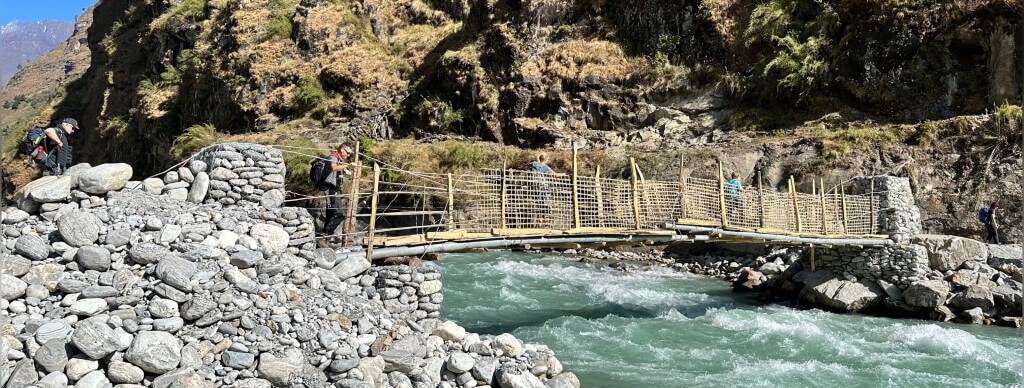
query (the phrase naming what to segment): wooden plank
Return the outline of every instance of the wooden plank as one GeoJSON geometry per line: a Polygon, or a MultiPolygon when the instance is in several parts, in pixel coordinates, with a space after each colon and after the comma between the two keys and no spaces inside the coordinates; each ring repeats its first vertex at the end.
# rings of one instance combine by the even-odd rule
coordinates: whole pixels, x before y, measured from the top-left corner
{"type": "Polygon", "coordinates": [[[355,208],[358,202],[358,193],[361,177],[361,172],[362,168],[360,160],[360,143],[356,141],[355,153],[354,158],[353,177],[350,183],[350,195],[348,201],[346,213],[346,218],[344,222],[342,242],[343,246],[348,245],[351,233],[354,231],[356,223],[355,216],[355,208]]]}
{"type": "Polygon", "coordinates": [[[816,270],[815,255],[815,247],[814,243],[809,245],[810,249],[810,262],[811,272],[815,272],[816,270]]]}
{"type": "Polygon", "coordinates": [[[478,239],[494,237],[495,236],[490,233],[468,232],[468,231],[461,229],[451,231],[431,232],[426,233],[426,240],[461,240],[478,239]]]}
{"type": "Polygon", "coordinates": [[[793,209],[796,224],[797,232],[802,231],[801,217],[800,215],[798,201],[795,188],[795,180],[793,176],[790,176],[789,183],[789,188],[790,194],[792,201],[792,211],[793,209]]]}
{"type": "Polygon", "coordinates": [[[665,230],[657,229],[659,230],[645,229],[640,229],[638,230],[630,230],[620,231],[620,234],[637,235],[665,236],[675,235],[677,233],[673,230],[665,230]]]}
{"type": "Polygon", "coordinates": [[[507,162],[503,162],[501,181],[501,228],[508,228],[507,219],[507,174],[508,176],[507,162]]]}
{"type": "Polygon", "coordinates": [[[631,182],[632,188],[632,203],[634,219],[634,229],[641,229],[641,220],[638,187],[637,167],[634,158],[630,157],[631,182]]]}
{"type": "Polygon", "coordinates": [[[376,162],[374,165],[373,192],[371,200],[371,215],[369,220],[368,239],[371,243],[367,244],[367,250],[366,257],[368,261],[372,258],[374,235],[375,232],[376,216],[379,198],[378,192],[379,190],[379,183],[381,171],[379,166],[376,162]]]}
{"type": "Polygon", "coordinates": [[[449,222],[449,230],[455,229],[456,225],[454,217],[454,188],[453,177],[450,172],[447,176],[447,190],[448,198],[447,207],[449,222]]]}
{"type": "Polygon", "coordinates": [[[578,181],[578,151],[574,142],[573,146],[572,157],[572,173],[571,177],[572,191],[572,201],[574,220],[574,227],[578,228],[582,226],[580,211],[580,205],[578,181]]]}
{"type": "Polygon", "coordinates": [[[384,246],[389,247],[398,246],[413,245],[423,243],[427,241],[426,237],[423,235],[411,235],[407,236],[378,236],[373,238],[372,241],[373,245],[378,246],[384,246]]]}
{"type": "Polygon", "coordinates": [[[491,230],[491,233],[496,236],[517,236],[548,235],[561,235],[565,233],[560,230],[551,229],[535,228],[509,229],[496,228],[491,230]]]}
{"type": "Polygon", "coordinates": [[[578,243],[553,243],[551,244],[531,244],[532,249],[581,249],[582,245],[578,243]]]}
{"type": "Polygon", "coordinates": [[[622,230],[613,228],[591,227],[582,227],[578,228],[575,228],[563,231],[567,234],[572,234],[576,235],[583,234],[617,234],[622,232],[622,230]]]}
{"type": "Polygon", "coordinates": [[[597,221],[596,225],[599,227],[604,227],[604,209],[602,189],[601,182],[601,166],[597,165],[595,172],[595,190],[597,205],[597,221]]]}
{"type": "Polygon", "coordinates": [[[724,183],[725,185],[723,165],[721,160],[718,160],[719,189],[719,195],[720,213],[721,225],[724,227],[728,227],[729,224],[726,209],[725,192],[724,183]]]}
{"type": "Polygon", "coordinates": [[[713,221],[694,219],[684,218],[686,219],[679,219],[676,223],[681,225],[700,226],[717,227],[721,226],[718,221],[713,221]]]}
{"type": "Polygon", "coordinates": [[[641,171],[637,165],[637,173],[639,180],[639,186],[641,190],[641,196],[643,199],[643,206],[641,208],[642,220],[650,221],[653,207],[650,197],[649,188],[646,182],[646,178],[642,170],[641,171]]]}

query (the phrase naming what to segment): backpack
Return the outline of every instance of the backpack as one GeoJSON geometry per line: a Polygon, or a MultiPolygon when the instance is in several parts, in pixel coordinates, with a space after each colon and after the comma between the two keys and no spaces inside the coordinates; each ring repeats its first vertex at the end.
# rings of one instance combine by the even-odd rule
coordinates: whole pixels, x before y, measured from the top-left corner
{"type": "Polygon", "coordinates": [[[978,213],[978,218],[980,222],[984,224],[988,224],[991,220],[991,213],[989,209],[987,208],[981,208],[978,213]]]}
{"type": "Polygon", "coordinates": [[[310,181],[314,189],[321,190],[321,191],[325,189],[325,183],[328,176],[333,172],[331,168],[330,156],[326,155],[317,156],[311,163],[310,170],[310,181]]]}
{"type": "Polygon", "coordinates": [[[42,128],[34,127],[29,129],[22,144],[21,151],[23,154],[32,155],[39,147],[43,146],[46,141],[46,136],[44,131],[42,128]]]}

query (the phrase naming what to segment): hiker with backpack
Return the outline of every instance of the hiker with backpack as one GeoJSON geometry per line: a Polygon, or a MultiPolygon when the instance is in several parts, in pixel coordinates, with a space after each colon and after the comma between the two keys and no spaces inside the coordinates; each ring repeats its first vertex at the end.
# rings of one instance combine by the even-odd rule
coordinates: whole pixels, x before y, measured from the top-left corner
{"type": "Polygon", "coordinates": [[[77,120],[70,118],[66,118],[58,125],[47,129],[33,128],[28,131],[25,141],[25,153],[29,154],[34,161],[44,166],[43,175],[50,175],[55,176],[62,175],[72,163],[72,147],[67,137],[79,129],[77,120]]]}
{"type": "Polygon", "coordinates": [[[337,219],[341,212],[341,203],[340,190],[343,185],[343,172],[352,164],[344,162],[351,156],[352,150],[349,146],[341,144],[329,155],[322,155],[316,158],[311,164],[310,177],[314,188],[323,192],[327,200],[325,212],[325,230],[330,231],[343,219],[337,219]]]}
{"type": "Polygon", "coordinates": [[[731,175],[731,179],[723,183],[727,201],[727,209],[729,218],[736,219],[738,215],[742,214],[740,207],[741,205],[741,194],[744,190],[739,174],[734,171],[731,175]]]}
{"type": "Polygon", "coordinates": [[[979,221],[982,222],[986,229],[987,235],[985,241],[986,243],[1001,244],[998,232],[998,225],[996,219],[997,211],[999,207],[998,203],[992,202],[989,207],[980,209],[979,212],[979,221]]]}

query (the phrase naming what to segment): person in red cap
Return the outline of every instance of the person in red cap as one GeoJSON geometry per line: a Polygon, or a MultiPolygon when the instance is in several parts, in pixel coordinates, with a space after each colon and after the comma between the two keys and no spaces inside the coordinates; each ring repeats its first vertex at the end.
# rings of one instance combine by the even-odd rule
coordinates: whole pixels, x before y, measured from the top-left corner
{"type": "Polygon", "coordinates": [[[65,118],[59,125],[43,130],[49,140],[50,152],[47,156],[44,162],[44,175],[62,175],[72,163],[72,147],[69,141],[68,137],[79,129],[77,120],[70,118],[65,118]]]}

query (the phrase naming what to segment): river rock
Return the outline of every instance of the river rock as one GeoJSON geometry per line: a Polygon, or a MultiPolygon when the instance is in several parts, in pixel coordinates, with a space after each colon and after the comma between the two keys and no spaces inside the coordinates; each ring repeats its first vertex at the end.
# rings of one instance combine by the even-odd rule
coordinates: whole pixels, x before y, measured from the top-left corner
{"type": "Polygon", "coordinates": [[[873,306],[882,301],[883,292],[875,283],[858,282],[836,279],[832,279],[813,287],[805,286],[800,295],[800,300],[809,304],[837,311],[854,313],[873,306]]]}
{"type": "Polygon", "coordinates": [[[6,387],[26,387],[38,382],[38,375],[31,360],[27,359],[24,359],[15,364],[8,378],[6,387]]]}
{"type": "Polygon", "coordinates": [[[557,375],[547,380],[545,383],[548,388],[580,388],[581,384],[578,378],[574,373],[570,372],[565,372],[557,375]]]}
{"type": "Polygon", "coordinates": [[[112,388],[112,384],[107,377],[102,371],[97,370],[87,374],[75,384],[75,388],[112,388]]]}
{"type": "Polygon", "coordinates": [[[927,252],[930,267],[935,270],[944,271],[957,270],[965,261],[987,261],[988,253],[985,244],[975,240],[945,235],[937,235],[919,234],[913,238],[913,243],[924,246],[927,252]]]}
{"type": "Polygon", "coordinates": [[[143,244],[136,245],[129,251],[129,255],[135,263],[144,265],[153,264],[172,253],[167,248],[157,244],[149,243],[141,243],[143,244]]]}
{"type": "Polygon", "coordinates": [[[450,321],[445,321],[435,329],[432,334],[448,341],[460,341],[467,336],[466,330],[454,322],[450,321]]]}
{"type": "Polygon", "coordinates": [[[942,304],[947,300],[950,289],[947,282],[940,280],[923,280],[912,284],[903,292],[903,296],[906,303],[912,306],[927,308],[935,308],[942,304]]]}
{"type": "Polygon", "coordinates": [[[107,311],[108,307],[108,303],[105,299],[95,298],[88,298],[84,299],[80,299],[74,302],[69,308],[69,312],[76,315],[83,316],[94,316],[99,313],[107,311]]]}
{"type": "Polygon", "coordinates": [[[125,361],[129,362],[147,372],[158,374],[169,372],[177,368],[181,358],[181,344],[174,336],[166,332],[150,331],[144,331],[137,334],[125,355],[125,361]]]}
{"type": "Polygon", "coordinates": [[[20,298],[25,294],[27,287],[27,283],[16,277],[6,274],[0,274],[0,298],[9,301],[20,298]]]}
{"type": "Polygon", "coordinates": [[[53,372],[46,375],[37,382],[36,385],[41,388],[63,388],[68,386],[69,380],[68,376],[61,372],[53,372]]]}
{"type": "Polygon", "coordinates": [[[270,353],[261,353],[257,370],[260,377],[270,381],[273,385],[282,387],[290,385],[292,379],[300,375],[302,368],[304,357],[301,350],[291,348],[284,350],[284,357],[277,357],[270,353]]]}
{"type": "Polygon", "coordinates": [[[71,326],[63,319],[52,319],[41,325],[36,331],[35,335],[37,343],[45,343],[52,340],[60,340],[67,339],[72,330],[71,326]]]}
{"type": "Polygon", "coordinates": [[[523,354],[525,350],[521,341],[509,333],[505,333],[495,337],[492,344],[493,348],[501,350],[503,355],[511,357],[517,357],[523,354]]]}
{"type": "Polygon", "coordinates": [[[46,259],[49,254],[49,246],[45,240],[38,236],[29,234],[26,234],[21,236],[16,240],[14,249],[16,253],[34,261],[41,261],[46,259]]]}
{"type": "Polygon", "coordinates": [[[31,190],[30,195],[33,200],[39,203],[50,203],[64,201],[71,195],[72,185],[72,178],[68,176],[61,176],[54,179],[45,180],[31,190]]]}
{"type": "Polygon", "coordinates": [[[130,165],[121,163],[115,164],[105,164],[90,168],[82,172],[79,176],[79,188],[85,192],[96,195],[102,195],[114,190],[120,190],[125,186],[133,174],[133,170],[130,165]]]}
{"type": "Polygon", "coordinates": [[[495,357],[481,357],[474,365],[471,371],[472,375],[479,381],[483,381],[488,384],[491,384],[497,368],[500,364],[499,359],[495,357]]]}
{"type": "Polygon", "coordinates": [[[988,310],[994,307],[993,295],[990,289],[980,286],[971,286],[962,291],[957,293],[950,299],[949,304],[953,307],[963,310],[967,310],[978,307],[984,310],[988,310]]]}
{"type": "Polygon", "coordinates": [[[79,247],[92,244],[99,239],[99,227],[102,222],[94,214],[84,211],[74,211],[64,215],[57,220],[57,225],[58,231],[65,242],[74,247],[79,247]]]}
{"type": "Polygon", "coordinates": [[[250,236],[256,240],[261,250],[268,256],[273,256],[282,253],[287,249],[290,236],[285,230],[278,226],[270,224],[257,224],[252,227],[250,231],[250,236]]]}
{"type": "Polygon", "coordinates": [[[408,351],[400,350],[388,350],[380,352],[379,356],[383,359],[385,364],[384,369],[385,374],[396,371],[406,374],[411,373],[425,363],[424,359],[420,358],[408,351]]]}
{"type": "Polygon", "coordinates": [[[204,172],[200,172],[195,177],[188,194],[187,199],[189,202],[196,203],[200,203],[204,201],[209,191],[210,185],[210,179],[208,174],[204,172]]]}
{"type": "Polygon", "coordinates": [[[190,282],[192,277],[197,273],[198,269],[195,263],[189,261],[176,256],[167,256],[158,263],[155,270],[156,276],[167,284],[181,291],[189,292],[192,290],[190,282]]]}
{"type": "Polygon", "coordinates": [[[163,191],[165,184],[162,179],[156,178],[148,178],[142,181],[142,187],[144,191],[150,194],[155,195],[160,195],[163,191]]]}
{"type": "Polygon", "coordinates": [[[264,193],[264,194],[261,198],[260,205],[267,209],[279,209],[283,204],[285,200],[285,196],[283,191],[275,189],[276,190],[270,190],[264,193]]]}
{"type": "Polygon", "coordinates": [[[15,255],[3,255],[0,259],[0,274],[7,274],[16,277],[20,277],[28,273],[32,265],[31,261],[23,257],[15,255]]]}
{"type": "Polygon", "coordinates": [[[90,373],[99,369],[99,361],[80,358],[74,358],[69,361],[67,367],[67,375],[69,379],[75,381],[80,380],[90,373]]]}
{"type": "Polygon", "coordinates": [[[35,284],[44,286],[50,291],[55,291],[59,281],[64,274],[65,266],[51,263],[51,264],[34,265],[27,274],[22,277],[22,280],[31,285],[35,284]]]}
{"type": "Polygon", "coordinates": [[[332,270],[342,282],[346,280],[362,273],[369,269],[371,265],[369,261],[363,258],[357,257],[351,257],[342,261],[332,269],[332,270]]]}
{"type": "Polygon", "coordinates": [[[92,245],[80,247],[76,255],[76,260],[82,269],[89,270],[94,270],[102,272],[108,271],[111,267],[112,262],[110,253],[107,249],[92,245]]]}
{"type": "Polygon", "coordinates": [[[226,351],[221,356],[221,361],[224,366],[229,368],[242,370],[251,367],[255,362],[255,356],[250,353],[246,353],[231,351],[226,351]]]}
{"type": "Polygon", "coordinates": [[[35,354],[34,359],[41,369],[49,373],[63,371],[68,362],[68,355],[65,349],[66,341],[62,339],[55,339],[43,343],[41,347],[37,349],[35,354]]]}
{"type": "Polygon", "coordinates": [[[473,357],[465,353],[459,352],[451,354],[446,364],[447,370],[457,374],[465,373],[471,371],[476,362],[473,357]]]}
{"type": "Polygon", "coordinates": [[[141,368],[126,362],[113,360],[107,367],[107,375],[112,383],[129,384],[138,384],[145,378],[144,372],[141,368]]]}
{"type": "Polygon", "coordinates": [[[502,388],[546,388],[543,382],[538,378],[527,371],[512,367],[504,367],[495,372],[495,378],[498,382],[498,386],[502,388]]]}
{"type": "Polygon", "coordinates": [[[95,317],[84,320],[78,323],[72,335],[72,343],[81,351],[93,359],[100,359],[116,351],[120,348],[119,336],[112,328],[107,325],[105,317],[95,317]]]}

